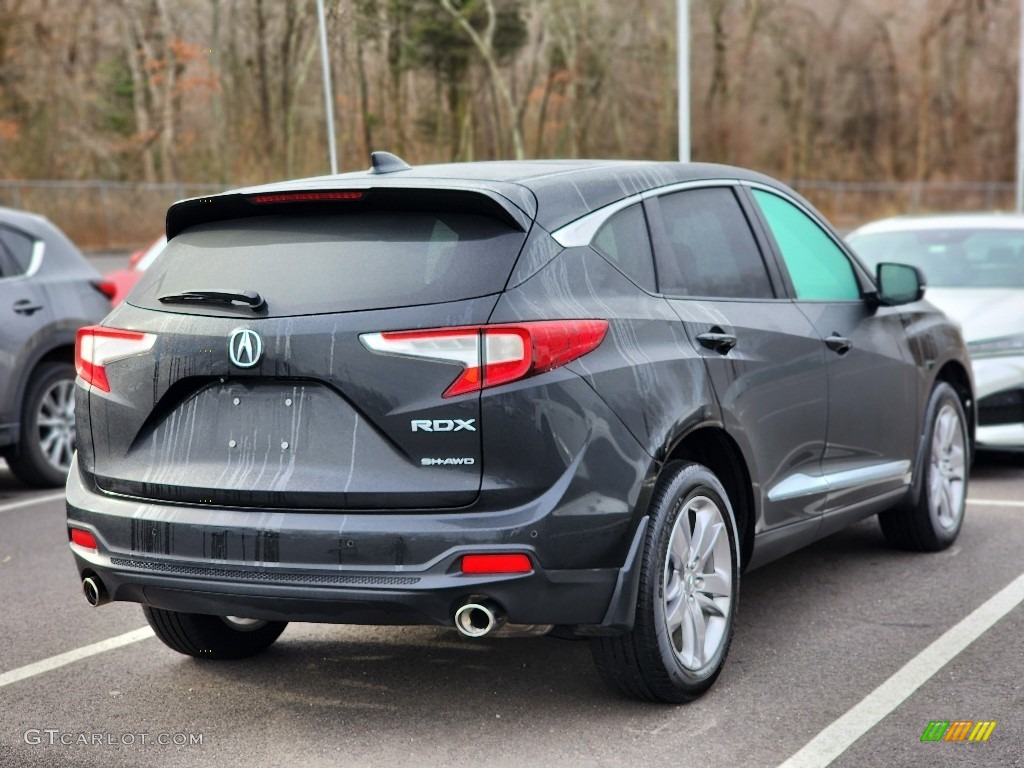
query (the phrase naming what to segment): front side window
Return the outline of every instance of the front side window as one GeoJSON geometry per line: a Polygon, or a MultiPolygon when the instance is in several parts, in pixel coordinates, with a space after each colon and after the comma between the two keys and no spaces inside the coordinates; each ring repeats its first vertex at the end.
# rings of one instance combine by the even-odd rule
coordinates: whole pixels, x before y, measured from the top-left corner
{"type": "Polygon", "coordinates": [[[663,270],[662,291],[671,295],[728,298],[773,298],[774,294],[766,268],[753,234],[731,188],[718,187],[688,190],[665,195],[657,199],[671,251],[671,263],[663,270]]]}
{"type": "Polygon", "coordinates": [[[842,250],[820,226],[797,206],[777,195],[755,188],[753,194],[771,230],[795,289],[797,299],[815,301],[851,301],[861,299],[860,287],[850,261],[842,250]]]}

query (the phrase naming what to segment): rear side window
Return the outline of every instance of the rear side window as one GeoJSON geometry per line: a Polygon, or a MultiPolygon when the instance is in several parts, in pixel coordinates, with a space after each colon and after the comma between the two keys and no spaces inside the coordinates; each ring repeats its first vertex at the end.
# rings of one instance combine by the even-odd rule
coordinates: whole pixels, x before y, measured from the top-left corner
{"type": "Polygon", "coordinates": [[[190,228],[171,240],[126,300],[136,306],[178,312],[219,313],[215,305],[161,305],[159,297],[191,290],[226,288],[258,291],[267,302],[269,316],[343,312],[455,301],[502,291],[526,235],[497,220],[476,214],[366,211],[357,213],[282,215],[214,222],[190,228]]]}
{"type": "Polygon", "coordinates": [[[859,285],[851,264],[845,253],[818,224],[796,206],[774,194],[755,188],[753,194],[763,213],[780,251],[795,289],[797,300],[851,301],[861,298],[859,285]]]}
{"type": "Polygon", "coordinates": [[[594,239],[592,245],[634,282],[643,288],[652,292],[655,288],[655,278],[652,254],[646,220],[641,204],[635,204],[613,215],[600,229],[594,239]]]}
{"type": "Polygon", "coordinates": [[[745,216],[730,188],[709,188],[685,191],[661,196],[658,200],[667,237],[672,251],[665,269],[659,269],[662,291],[670,295],[731,298],[773,298],[774,294],[764,262],[745,216]]]}
{"type": "Polygon", "coordinates": [[[0,227],[0,248],[6,258],[0,259],[0,277],[9,277],[21,275],[27,273],[31,265],[34,242],[32,238],[20,232],[4,227],[0,227]]]}

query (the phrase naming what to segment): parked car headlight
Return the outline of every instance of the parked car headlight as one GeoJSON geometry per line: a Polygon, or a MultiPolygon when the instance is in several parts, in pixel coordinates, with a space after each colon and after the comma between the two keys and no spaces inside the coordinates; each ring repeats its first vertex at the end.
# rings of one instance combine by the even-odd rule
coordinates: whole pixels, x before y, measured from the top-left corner
{"type": "Polygon", "coordinates": [[[967,346],[969,353],[972,357],[990,357],[1003,356],[1024,353],[1024,333],[1015,335],[969,342],[967,346]]]}

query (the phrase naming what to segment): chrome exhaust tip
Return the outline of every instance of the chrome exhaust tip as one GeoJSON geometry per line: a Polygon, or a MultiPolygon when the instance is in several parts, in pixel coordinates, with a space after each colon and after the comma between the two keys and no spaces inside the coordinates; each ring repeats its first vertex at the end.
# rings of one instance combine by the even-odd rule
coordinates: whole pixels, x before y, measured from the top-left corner
{"type": "Polygon", "coordinates": [[[108,603],[110,600],[102,583],[97,577],[87,577],[82,581],[84,595],[90,606],[95,607],[108,603]]]}
{"type": "Polygon", "coordinates": [[[505,621],[504,614],[497,605],[489,601],[468,602],[459,607],[454,616],[454,623],[459,632],[467,637],[476,638],[483,637],[502,625],[505,621]]]}

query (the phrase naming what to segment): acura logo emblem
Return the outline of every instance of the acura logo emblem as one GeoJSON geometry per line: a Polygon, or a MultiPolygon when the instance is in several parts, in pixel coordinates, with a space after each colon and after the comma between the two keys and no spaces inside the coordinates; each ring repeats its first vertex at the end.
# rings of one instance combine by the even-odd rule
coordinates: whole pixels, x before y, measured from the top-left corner
{"type": "Polygon", "coordinates": [[[241,368],[250,368],[256,365],[261,358],[263,349],[261,337],[254,330],[241,328],[233,331],[229,339],[229,358],[234,365],[241,368]]]}

